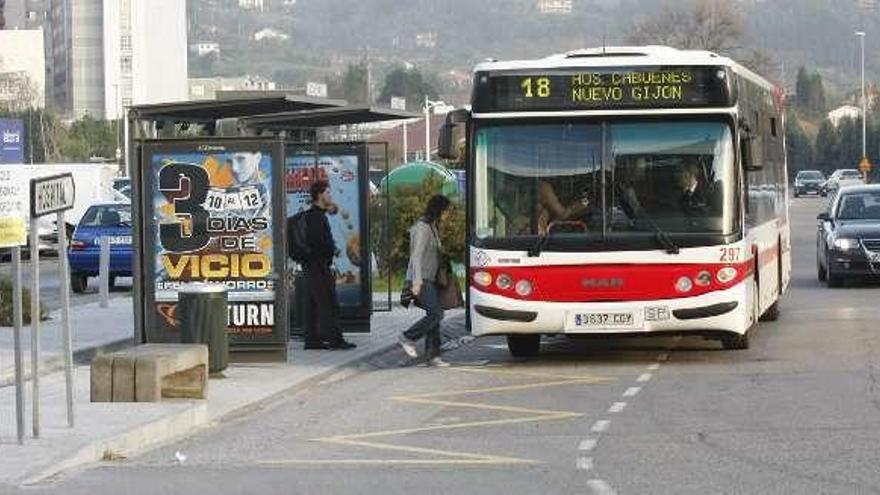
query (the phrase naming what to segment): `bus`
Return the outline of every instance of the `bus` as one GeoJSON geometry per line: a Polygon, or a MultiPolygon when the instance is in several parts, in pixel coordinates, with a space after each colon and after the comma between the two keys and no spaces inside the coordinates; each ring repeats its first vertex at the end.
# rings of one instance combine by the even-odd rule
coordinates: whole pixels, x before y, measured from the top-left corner
{"type": "Polygon", "coordinates": [[[652,46],[588,49],[527,61],[488,61],[475,67],[471,107],[450,112],[439,136],[440,157],[453,158],[464,149],[467,175],[467,321],[473,336],[504,335],[514,356],[536,356],[543,335],[698,335],[720,342],[725,349],[747,349],[750,329],[759,321],[779,318],[779,299],[789,284],[791,268],[782,91],[741,64],[710,52],[652,46]]]}

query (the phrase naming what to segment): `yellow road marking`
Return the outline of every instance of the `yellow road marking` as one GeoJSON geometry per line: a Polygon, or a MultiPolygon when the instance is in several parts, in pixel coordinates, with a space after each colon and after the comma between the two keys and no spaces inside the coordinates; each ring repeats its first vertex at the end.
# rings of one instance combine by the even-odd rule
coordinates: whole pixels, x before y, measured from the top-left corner
{"type": "Polygon", "coordinates": [[[578,385],[611,383],[612,379],[606,377],[588,376],[576,376],[496,368],[464,368],[452,367],[457,371],[494,374],[513,377],[540,378],[545,380],[537,382],[391,397],[394,401],[416,404],[517,414],[522,416],[480,421],[468,421],[448,424],[317,438],[312,440],[323,443],[439,457],[434,459],[296,459],[259,461],[255,464],[269,466],[348,465],[357,466],[390,465],[413,466],[535,464],[539,461],[503,456],[408,446],[366,440],[382,437],[398,436],[424,432],[456,430],[470,428],[562,420],[583,416],[580,412],[535,409],[478,402],[466,402],[459,400],[451,400],[452,397],[499,393],[534,389],[578,385]]]}

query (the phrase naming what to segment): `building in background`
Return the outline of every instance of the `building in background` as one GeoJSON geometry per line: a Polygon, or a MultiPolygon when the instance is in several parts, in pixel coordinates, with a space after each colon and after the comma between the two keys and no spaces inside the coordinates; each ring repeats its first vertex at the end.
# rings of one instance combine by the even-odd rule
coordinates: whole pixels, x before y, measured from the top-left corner
{"type": "Polygon", "coordinates": [[[187,41],[185,0],[58,0],[51,2],[49,14],[51,48],[50,67],[53,106],[63,117],[76,120],[87,115],[100,119],[118,119],[127,105],[184,100],[187,95],[187,41]]]}
{"type": "Polygon", "coordinates": [[[188,48],[185,0],[103,0],[104,8],[103,39],[105,65],[104,70],[105,118],[112,120],[118,119],[124,108],[134,105],[187,100],[187,54],[188,48]]]}
{"type": "Polygon", "coordinates": [[[571,15],[573,8],[573,0],[538,0],[538,9],[542,14],[571,15]]]}
{"type": "Polygon", "coordinates": [[[189,50],[192,55],[196,55],[198,57],[202,57],[210,55],[216,56],[220,56],[220,44],[216,42],[200,42],[198,43],[193,43],[189,45],[189,50]]]}
{"type": "Polygon", "coordinates": [[[45,17],[47,0],[5,0],[5,5],[0,13],[5,21],[5,25],[0,28],[7,30],[30,30],[42,28],[45,17]]]}
{"type": "Polygon", "coordinates": [[[189,100],[196,100],[215,99],[217,91],[274,91],[278,88],[275,82],[260,76],[245,75],[240,77],[229,77],[195,78],[189,79],[189,100]]]}
{"type": "Polygon", "coordinates": [[[827,118],[835,128],[839,126],[842,119],[857,119],[861,117],[861,109],[852,105],[843,105],[827,113],[827,118]]]}
{"type": "Polygon", "coordinates": [[[44,108],[46,104],[44,35],[42,30],[21,30],[0,30],[0,109],[19,111],[31,108],[44,108]]]}

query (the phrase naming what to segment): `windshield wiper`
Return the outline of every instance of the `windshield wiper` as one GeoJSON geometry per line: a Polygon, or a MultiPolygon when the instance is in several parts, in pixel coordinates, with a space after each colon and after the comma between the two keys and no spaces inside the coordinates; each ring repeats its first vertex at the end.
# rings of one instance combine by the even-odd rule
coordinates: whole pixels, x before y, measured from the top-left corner
{"type": "Polygon", "coordinates": [[[527,253],[528,257],[538,257],[546,246],[551,234],[549,228],[546,233],[539,235],[537,240],[535,244],[529,249],[527,253]]]}
{"type": "Polygon", "coordinates": [[[640,213],[636,213],[636,209],[629,203],[624,195],[621,195],[620,200],[625,203],[628,208],[632,213],[633,217],[646,221],[655,233],[655,238],[660,245],[664,248],[668,254],[676,255],[680,253],[680,249],[665,231],[658,226],[654,220],[647,215],[640,213]]]}
{"type": "Polygon", "coordinates": [[[676,255],[680,253],[680,249],[664,230],[663,230],[654,222],[650,219],[646,218],[649,222],[655,232],[655,237],[662,247],[663,246],[668,254],[676,255]]]}

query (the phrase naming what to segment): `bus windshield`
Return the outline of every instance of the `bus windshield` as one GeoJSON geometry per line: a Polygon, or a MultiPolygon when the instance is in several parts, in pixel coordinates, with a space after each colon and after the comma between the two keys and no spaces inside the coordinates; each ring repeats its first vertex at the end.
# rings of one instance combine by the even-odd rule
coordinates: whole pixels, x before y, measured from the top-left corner
{"type": "Polygon", "coordinates": [[[735,156],[730,126],[718,121],[679,121],[671,122],[614,123],[510,124],[480,126],[476,134],[474,234],[478,240],[552,235],[586,237],[602,241],[655,233],[729,235],[737,230],[735,156]]]}

